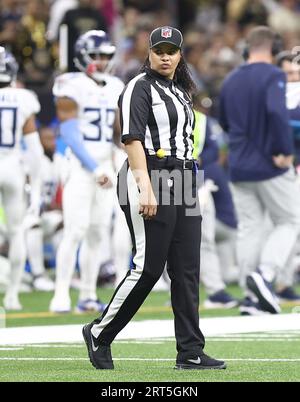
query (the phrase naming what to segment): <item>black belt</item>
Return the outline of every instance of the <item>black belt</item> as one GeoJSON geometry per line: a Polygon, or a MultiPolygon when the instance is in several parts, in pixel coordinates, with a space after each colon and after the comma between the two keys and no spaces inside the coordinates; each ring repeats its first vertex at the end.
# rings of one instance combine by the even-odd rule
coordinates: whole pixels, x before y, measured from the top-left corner
{"type": "Polygon", "coordinates": [[[146,157],[148,162],[149,162],[150,167],[165,168],[179,168],[185,170],[190,170],[194,169],[195,165],[197,162],[194,160],[187,159],[183,160],[177,158],[172,156],[168,156],[161,158],[159,158],[155,155],[147,155],[146,157]]]}

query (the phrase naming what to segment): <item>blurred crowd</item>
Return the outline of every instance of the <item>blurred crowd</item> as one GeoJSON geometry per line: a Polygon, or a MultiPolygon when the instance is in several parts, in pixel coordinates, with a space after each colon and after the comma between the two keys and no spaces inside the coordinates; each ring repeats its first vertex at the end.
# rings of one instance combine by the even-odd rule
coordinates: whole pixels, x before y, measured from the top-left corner
{"type": "Polygon", "coordinates": [[[36,92],[43,107],[39,117],[43,125],[48,125],[55,116],[51,92],[54,77],[62,71],[76,71],[73,61],[73,45],[80,34],[91,29],[102,29],[109,32],[117,47],[116,74],[126,83],[134,76],[147,56],[148,35],[155,26],[175,25],[184,32],[185,40],[184,54],[189,64],[198,88],[203,95],[205,107],[212,116],[216,114],[218,104],[217,100],[220,86],[226,74],[242,61],[242,51],[247,33],[255,25],[268,25],[281,34],[284,40],[286,49],[295,49],[300,42],[300,0],[294,0],[170,0],[2,0],[0,7],[0,43],[12,51],[20,65],[19,80],[28,88],[36,92]],[[60,40],[60,28],[64,23],[68,28],[68,42],[60,40]]]}

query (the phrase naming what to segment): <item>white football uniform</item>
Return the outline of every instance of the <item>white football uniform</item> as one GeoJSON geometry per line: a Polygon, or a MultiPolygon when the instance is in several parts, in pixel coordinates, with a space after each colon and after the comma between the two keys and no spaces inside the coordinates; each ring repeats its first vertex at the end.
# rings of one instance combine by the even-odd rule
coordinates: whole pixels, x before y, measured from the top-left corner
{"type": "Polygon", "coordinates": [[[55,199],[58,187],[61,182],[61,161],[63,158],[58,154],[54,154],[53,161],[45,155],[43,155],[41,163],[41,179],[42,183],[41,190],[41,213],[39,217],[34,213],[28,213],[25,218],[24,223],[25,230],[27,230],[37,225],[42,227],[44,236],[50,236],[54,233],[57,226],[63,222],[62,214],[60,210],[53,211],[51,206],[55,199]],[[55,219],[51,218],[55,216],[55,219]]]}
{"type": "Polygon", "coordinates": [[[23,134],[23,126],[30,116],[39,112],[40,106],[36,96],[31,92],[25,89],[7,87],[0,90],[0,183],[7,222],[7,227],[8,231],[14,231],[19,225],[22,219],[24,211],[24,184],[25,174],[22,162],[21,141],[23,134]]]}
{"type": "Polygon", "coordinates": [[[4,300],[4,304],[7,309],[20,308],[17,299],[17,295],[25,260],[25,245],[22,224],[25,208],[24,192],[25,172],[22,164],[21,143],[24,124],[32,114],[38,113],[40,109],[39,103],[35,95],[31,92],[25,89],[8,87],[0,89],[0,185],[3,207],[5,212],[8,238],[10,246],[9,251],[9,258],[11,266],[11,281],[4,300]]]}
{"type": "Polygon", "coordinates": [[[54,154],[52,160],[44,154],[42,159],[41,170],[42,189],[41,190],[41,215],[31,214],[27,214],[24,221],[26,232],[27,257],[30,264],[31,270],[33,277],[33,286],[38,290],[44,290],[49,291],[54,290],[54,284],[45,274],[43,245],[46,243],[56,250],[61,239],[61,231],[63,220],[62,211],[58,209],[50,209],[55,198],[60,181],[60,169],[62,157],[58,154],[54,154]]]}
{"type": "Polygon", "coordinates": [[[295,109],[295,108],[300,106],[300,81],[296,82],[289,82],[287,83],[286,92],[286,104],[288,109],[295,109]]]}
{"type": "Polygon", "coordinates": [[[107,76],[106,86],[101,87],[84,73],[67,73],[58,77],[55,81],[53,93],[56,97],[67,97],[73,99],[78,106],[78,117],[80,124],[80,128],[86,149],[95,160],[100,163],[104,160],[111,159],[112,147],[113,127],[117,106],[119,96],[123,89],[124,85],[117,77],[107,76]]]}
{"type": "MultiPolygon", "coordinates": [[[[50,311],[66,311],[70,310],[69,288],[72,275],[75,265],[77,248],[82,240],[79,259],[81,270],[81,281],[80,300],[97,299],[96,292],[96,282],[100,263],[99,244],[102,234],[106,232],[110,222],[114,204],[115,189],[103,189],[96,183],[92,173],[83,167],[78,159],[73,155],[70,161],[70,172],[63,191],[64,236],[57,253],[56,280],[56,291],[50,306],[50,311]]],[[[56,97],[68,97],[75,101],[78,106],[78,115],[80,131],[87,151],[105,172],[111,177],[116,176],[113,165],[113,126],[118,106],[117,102],[124,85],[118,78],[109,75],[104,86],[99,85],[92,79],[83,73],[68,73],[57,77],[54,85],[53,92],[56,97]]]]}

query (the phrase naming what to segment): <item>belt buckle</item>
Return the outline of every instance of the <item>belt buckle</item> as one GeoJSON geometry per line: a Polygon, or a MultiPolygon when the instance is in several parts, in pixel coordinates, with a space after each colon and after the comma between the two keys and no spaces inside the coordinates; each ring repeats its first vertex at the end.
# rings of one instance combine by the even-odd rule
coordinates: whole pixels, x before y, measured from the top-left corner
{"type": "Polygon", "coordinates": [[[185,160],[187,159],[183,160],[183,169],[186,170],[191,169],[191,164],[190,166],[191,161],[189,160],[185,160]]]}

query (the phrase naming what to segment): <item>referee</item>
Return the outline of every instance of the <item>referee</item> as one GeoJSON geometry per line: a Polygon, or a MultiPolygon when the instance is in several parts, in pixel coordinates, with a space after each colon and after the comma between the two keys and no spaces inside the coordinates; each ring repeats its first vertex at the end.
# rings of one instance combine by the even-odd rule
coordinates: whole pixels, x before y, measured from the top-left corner
{"type": "Polygon", "coordinates": [[[139,75],[129,82],[120,97],[119,104],[121,114],[122,141],[125,145],[128,158],[119,174],[118,193],[120,205],[125,214],[132,238],[133,248],[133,266],[116,290],[108,306],[101,317],[83,327],[83,333],[92,365],[98,369],[114,369],[110,346],[116,336],[133,317],[161,275],[167,261],[169,274],[171,281],[171,298],[175,321],[175,333],[177,344],[177,356],[175,369],[220,369],[226,367],[225,363],[211,358],[202,352],[206,341],[199,328],[199,284],[201,221],[199,205],[196,194],[196,177],[197,167],[192,158],[194,116],[189,92],[193,89],[193,84],[181,52],[183,38],[180,31],[171,27],[160,27],[150,33],[150,48],[149,55],[139,75]]]}

